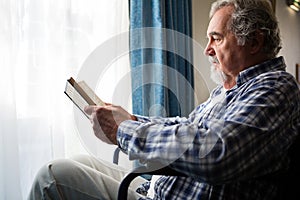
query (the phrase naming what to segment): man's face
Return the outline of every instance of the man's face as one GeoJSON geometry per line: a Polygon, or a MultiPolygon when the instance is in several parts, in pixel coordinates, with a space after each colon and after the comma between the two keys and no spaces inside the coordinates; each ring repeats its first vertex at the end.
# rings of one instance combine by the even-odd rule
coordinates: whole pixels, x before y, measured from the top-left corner
{"type": "Polygon", "coordinates": [[[236,38],[232,32],[227,27],[233,8],[229,6],[222,8],[215,13],[210,21],[207,31],[208,43],[206,48],[204,51],[205,55],[210,56],[210,60],[212,64],[212,71],[214,76],[215,72],[219,78],[223,79],[222,82],[230,80],[235,80],[235,78],[241,70],[242,71],[245,67],[245,59],[247,55],[247,46],[239,46],[236,38]]]}

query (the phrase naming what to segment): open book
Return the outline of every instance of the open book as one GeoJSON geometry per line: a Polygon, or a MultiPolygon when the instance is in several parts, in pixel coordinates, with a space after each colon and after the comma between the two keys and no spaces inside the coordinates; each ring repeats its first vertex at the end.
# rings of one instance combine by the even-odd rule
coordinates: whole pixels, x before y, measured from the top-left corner
{"type": "Polygon", "coordinates": [[[105,105],[105,104],[94,92],[84,81],[76,82],[71,76],[70,79],[67,80],[64,93],[68,96],[79,109],[85,114],[87,118],[89,118],[87,114],[85,113],[84,108],[85,107],[89,105],[105,105]]]}

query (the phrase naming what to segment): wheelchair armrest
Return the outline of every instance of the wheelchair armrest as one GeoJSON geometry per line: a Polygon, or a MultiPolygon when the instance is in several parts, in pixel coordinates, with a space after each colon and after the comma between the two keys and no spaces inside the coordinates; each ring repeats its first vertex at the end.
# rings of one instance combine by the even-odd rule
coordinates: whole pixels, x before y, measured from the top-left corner
{"type": "Polygon", "coordinates": [[[150,175],[158,175],[177,176],[188,176],[184,174],[177,171],[173,169],[168,166],[158,169],[151,171],[149,171],[149,168],[145,166],[141,166],[132,170],[129,174],[127,174],[121,182],[119,187],[118,194],[118,200],[123,200],[127,199],[128,191],[129,186],[132,181],[132,180],[141,175],[147,174],[150,175]]]}

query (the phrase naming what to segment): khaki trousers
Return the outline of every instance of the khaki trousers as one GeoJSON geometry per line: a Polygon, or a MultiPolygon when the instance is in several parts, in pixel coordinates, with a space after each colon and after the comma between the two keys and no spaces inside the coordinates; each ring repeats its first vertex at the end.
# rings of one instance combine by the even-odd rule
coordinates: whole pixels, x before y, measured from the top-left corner
{"type": "MultiPolygon", "coordinates": [[[[83,156],[78,156],[71,159],[60,159],[52,161],[41,168],[36,176],[29,195],[28,200],[40,200],[44,199],[63,200],[113,200],[117,199],[118,189],[120,182],[129,171],[117,165],[88,156],[82,155],[83,156]]],[[[138,186],[146,181],[146,180],[141,177],[136,177],[130,186],[128,193],[128,199],[131,200],[137,199],[143,196],[135,192],[138,186]]]]}

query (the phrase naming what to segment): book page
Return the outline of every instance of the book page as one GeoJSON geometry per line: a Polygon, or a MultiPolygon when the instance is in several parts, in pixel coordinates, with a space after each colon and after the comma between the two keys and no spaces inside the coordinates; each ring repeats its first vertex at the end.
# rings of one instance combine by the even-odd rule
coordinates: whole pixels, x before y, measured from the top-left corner
{"type": "Polygon", "coordinates": [[[66,85],[64,93],[68,96],[79,109],[89,118],[87,114],[87,113],[84,112],[84,108],[89,105],[97,105],[104,106],[105,104],[94,92],[84,81],[77,82],[71,77],[72,78],[68,79],[66,85]]]}
{"type": "Polygon", "coordinates": [[[66,85],[64,93],[68,96],[79,109],[84,113],[87,118],[89,118],[89,117],[85,111],[84,110],[85,107],[89,105],[87,102],[77,91],[68,81],[66,84],[66,85]]]}
{"type": "Polygon", "coordinates": [[[94,92],[84,81],[80,81],[79,83],[78,81],[78,84],[86,93],[95,103],[95,104],[100,106],[104,106],[105,104],[94,92]]]}

